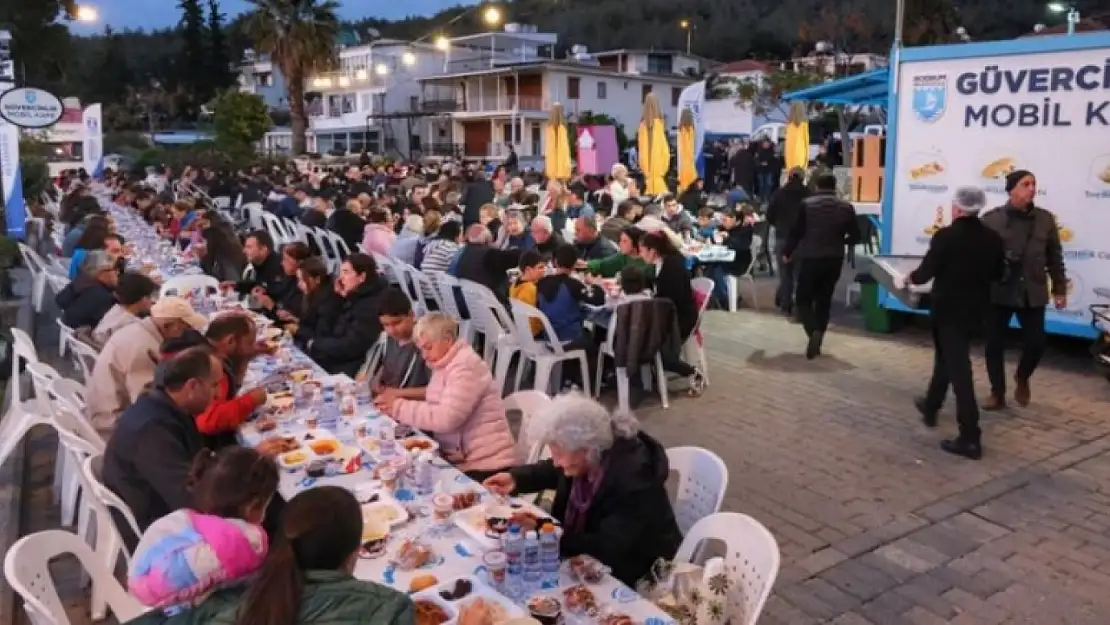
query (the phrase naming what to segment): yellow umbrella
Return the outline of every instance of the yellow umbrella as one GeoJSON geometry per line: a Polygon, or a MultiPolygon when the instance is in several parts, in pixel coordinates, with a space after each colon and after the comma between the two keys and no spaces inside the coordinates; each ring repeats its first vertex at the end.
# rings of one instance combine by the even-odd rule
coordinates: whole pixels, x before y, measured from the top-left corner
{"type": "Polygon", "coordinates": [[[791,106],[786,127],[783,153],[784,163],[787,170],[797,167],[804,169],[809,165],[809,141],[808,118],[804,104],[800,102],[794,102],[791,106]]]}
{"type": "Polygon", "coordinates": [[[678,156],[677,162],[678,172],[678,191],[683,191],[687,188],[697,179],[696,158],[695,150],[696,142],[695,135],[696,131],[692,111],[688,107],[681,112],[678,130],[677,144],[678,156]]]}
{"type": "Polygon", "coordinates": [[[557,103],[552,106],[550,115],[545,127],[545,143],[544,147],[545,159],[545,174],[549,180],[568,180],[571,176],[571,165],[570,148],[562,105],[557,103]]]}
{"type": "Polygon", "coordinates": [[[645,98],[642,116],[638,131],[638,146],[640,167],[645,179],[645,194],[650,195],[659,195],[667,192],[665,177],[669,168],[670,150],[667,140],[663,118],[657,98],[654,93],[649,93],[645,98]]]}

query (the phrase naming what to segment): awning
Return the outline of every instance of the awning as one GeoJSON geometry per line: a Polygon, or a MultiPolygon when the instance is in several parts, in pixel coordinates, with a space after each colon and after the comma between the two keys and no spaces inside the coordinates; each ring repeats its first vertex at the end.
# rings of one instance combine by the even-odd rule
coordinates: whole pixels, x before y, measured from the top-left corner
{"type": "Polygon", "coordinates": [[[888,105],[890,72],[888,68],[881,68],[860,74],[826,82],[821,84],[784,94],[782,100],[787,102],[796,101],[818,102],[829,104],[884,106],[888,105]]]}

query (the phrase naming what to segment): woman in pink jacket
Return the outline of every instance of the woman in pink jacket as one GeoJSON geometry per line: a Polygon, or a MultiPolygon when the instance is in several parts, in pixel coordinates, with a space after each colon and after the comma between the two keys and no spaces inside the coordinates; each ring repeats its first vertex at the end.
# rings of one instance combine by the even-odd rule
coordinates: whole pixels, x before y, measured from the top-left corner
{"type": "Polygon", "coordinates": [[[362,242],[362,246],[366,254],[374,254],[389,255],[396,239],[392,226],[389,222],[389,213],[379,209],[369,211],[368,222],[364,230],[364,238],[362,242]]]}
{"type": "Polygon", "coordinates": [[[414,339],[432,373],[424,400],[395,399],[387,394],[379,397],[378,408],[397,421],[434,435],[445,457],[472,478],[479,479],[518,463],[515,442],[508,423],[498,387],[486,363],[465,341],[459,340],[457,321],[441,313],[430,313],[418,320],[414,332],[414,339]]]}

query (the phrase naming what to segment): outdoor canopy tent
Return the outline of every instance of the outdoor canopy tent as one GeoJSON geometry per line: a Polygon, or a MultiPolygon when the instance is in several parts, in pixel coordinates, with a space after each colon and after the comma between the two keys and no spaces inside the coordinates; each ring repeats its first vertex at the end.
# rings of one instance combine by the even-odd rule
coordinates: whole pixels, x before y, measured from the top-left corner
{"type": "Polygon", "coordinates": [[[804,101],[857,106],[887,106],[889,99],[889,88],[890,72],[889,68],[881,68],[863,73],[830,81],[817,85],[784,94],[782,100],[787,102],[794,101],[804,101]]]}

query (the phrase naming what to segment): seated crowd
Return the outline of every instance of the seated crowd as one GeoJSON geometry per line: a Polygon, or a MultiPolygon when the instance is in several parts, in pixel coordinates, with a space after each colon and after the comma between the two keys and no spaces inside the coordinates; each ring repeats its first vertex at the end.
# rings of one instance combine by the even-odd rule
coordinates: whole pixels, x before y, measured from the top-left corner
{"type": "MultiPolygon", "coordinates": [[[[86,387],[89,418],[105,439],[103,482],[128,504],[143,535],[124,537],[134,550],[129,587],[147,605],[169,609],[145,615],[140,622],[271,624],[375,620],[411,624],[414,610],[409,597],[351,576],[360,545],[361,515],[352,495],[339,488],[314,487],[285,502],[277,493],[276,449],[239,447],[235,433],[267,401],[265,388],[245,388],[248,364],[271,349],[259,342],[255,314],[288,331],[302,351],[329,373],[342,373],[370,386],[378,411],[436,438],[444,459],[497,493],[556,492],[553,514],[564,526],[563,555],[591,554],[610,566],[618,579],[631,584],[648,573],[656,559],[672,557],[681,539],[664,486],[669,470],[664,449],[625,414],[612,414],[594,400],[574,392],[559,396],[542,412],[543,430],[528,436],[549,445],[552,459],[523,466],[501,399],[503,390],[484,358],[460,334],[460,321],[437,309],[435,293],[413,289],[427,313],[417,318],[412,300],[380,271],[375,256],[409,264],[433,279],[444,274],[486,286],[511,314],[515,300],[543,313],[528,320],[534,338],[587,352],[590,370],[567,372],[585,382],[612,330],[653,314],[651,345],[659,347],[664,369],[688,378],[691,395],[702,392],[705,374],[681,359],[679,347],[692,338],[706,293],[695,293],[682,246],[687,235],[719,240],[738,252],[732,265],[711,270],[744,273],[751,262],[751,224],[746,207],[725,210],[717,227],[714,214],[693,216],[671,195],[652,205],[626,197],[614,205],[591,207],[584,182],[550,183],[544,204],[501,168],[490,178],[471,170],[466,185],[447,175],[429,185],[415,170],[368,168],[350,170],[344,179],[251,170],[234,187],[244,199],[256,194],[275,215],[334,230],[361,251],[343,257],[335,278],[313,244],[277,244],[266,230],[249,231],[242,239],[221,212],[115,180],[117,205],[132,208],[219,282],[221,291],[243,297],[252,312],[224,312],[209,318],[197,313],[187,297],[155,296],[159,284],[143,273],[126,271],[128,248],[96,200],[80,187],[62,201],[73,280],[56,298],[66,324],[100,350],[86,387]],[[380,191],[396,181],[399,194],[380,191]]],[[[218,174],[192,171],[181,178],[217,189],[218,174]]],[[[633,179],[612,181],[626,191],[633,179]]]]}

